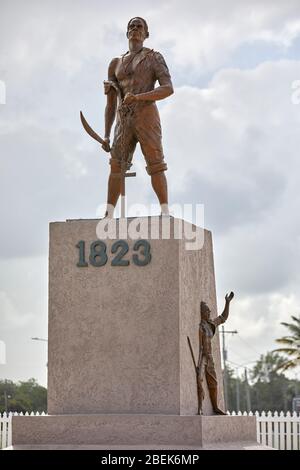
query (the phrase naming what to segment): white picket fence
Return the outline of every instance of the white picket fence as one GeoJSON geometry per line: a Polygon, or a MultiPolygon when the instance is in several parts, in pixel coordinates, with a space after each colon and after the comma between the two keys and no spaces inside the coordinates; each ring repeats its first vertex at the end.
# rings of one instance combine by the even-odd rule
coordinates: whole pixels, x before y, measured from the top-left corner
{"type": "MultiPolygon", "coordinates": [[[[284,412],[267,413],[263,412],[260,414],[257,412],[255,413],[257,425],[257,441],[262,444],[281,450],[300,450],[300,414],[287,412],[285,415],[284,412]]],[[[12,441],[12,415],[23,415],[23,413],[4,413],[2,416],[0,413],[0,449],[11,445],[12,441]]],[[[237,413],[233,412],[231,416],[239,415],[248,416],[246,412],[242,413],[241,412],[237,413]]],[[[31,416],[39,416],[41,413],[33,413],[32,411],[31,416]]],[[[250,411],[249,416],[255,415],[250,411]]],[[[24,414],[28,416],[29,412],[24,414]]],[[[44,411],[41,415],[45,415],[44,411]]]]}
{"type": "Polygon", "coordinates": [[[8,414],[8,416],[5,412],[2,416],[0,413],[0,449],[1,449],[10,445],[11,445],[12,437],[12,428],[11,423],[12,413],[8,414]]]}
{"type": "Polygon", "coordinates": [[[8,414],[4,412],[1,416],[1,412],[0,414],[0,449],[2,449],[11,445],[12,443],[12,416],[24,416],[22,415],[29,416],[36,416],[45,415],[44,411],[43,413],[35,412],[37,413],[32,412],[30,413],[26,412],[25,414],[16,412],[14,413],[10,412],[8,414]]]}
{"type": "MultiPolygon", "coordinates": [[[[300,415],[295,412],[291,413],[277,412],[272,413],[271,410],[267,413],[263,411],[262,413],[256,412],[257,439],[258,443],[272,447],[279,450],[300,450],[300,415]]],[[[241,413],[242,412],[236,413],[234,412],[230,415],[239,415],[248,416],[248,413],[247,412],[241,413]]],[[[249,416],[253,416],[254,414],[250,411],[249,416]]]]}
{"type": "Polygon", "coordinates": [[[271,412],[266,413],[262,412],[260,416],[257,416],[257,440],[262,444],[270,446],[280,450],[300,450],[300,414],[287,412],[286,415],[282,412],[274,412],[273,417],[271,412]]]}

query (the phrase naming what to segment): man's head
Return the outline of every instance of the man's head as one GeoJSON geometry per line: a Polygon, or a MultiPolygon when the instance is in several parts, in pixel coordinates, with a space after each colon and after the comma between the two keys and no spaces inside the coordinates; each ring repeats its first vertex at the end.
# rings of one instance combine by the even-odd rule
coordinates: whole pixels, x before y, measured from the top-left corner
{"type": "Polygon", "coordinates": [[[201,319],[204,320],[209,320],[210,318],[210,312],[211,312],[209,308],[205,302],[203,301],[201,301],[200,305],[200,309],[201,319]]]}
{"type": "Polygon", "coordinates": [[[128,22],[127,29],[127,37],[128,39],[144,41],[145,39],[149,37],[149,34],[147,22],[142,18],[140,17],[134,17],[128,22]]]}

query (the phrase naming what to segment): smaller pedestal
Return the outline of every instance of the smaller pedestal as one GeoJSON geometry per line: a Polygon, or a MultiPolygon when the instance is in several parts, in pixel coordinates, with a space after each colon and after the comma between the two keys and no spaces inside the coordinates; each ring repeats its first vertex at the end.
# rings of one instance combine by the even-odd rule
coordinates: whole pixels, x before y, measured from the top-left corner
{"type": "Polygon", "coordinates": [[[256,445],[256,418],[245,416],[193,416],[159,415],[150,414],[146,415],[101,415],[63,415],[41,416],[14,416],[12,425],[13,435],[13,444],[15,448],[51,448],[125,448],[141,449],[173,448],[184,449],[193,448],[197,449],[230,448],[243,448],[256,445]]]}

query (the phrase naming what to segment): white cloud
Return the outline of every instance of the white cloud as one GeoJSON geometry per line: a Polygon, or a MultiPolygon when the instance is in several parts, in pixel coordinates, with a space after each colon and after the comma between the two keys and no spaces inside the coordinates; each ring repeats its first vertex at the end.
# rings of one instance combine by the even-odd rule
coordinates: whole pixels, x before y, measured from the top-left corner
{"type": "MultiPolygon", "coordinates": [[[[238,330],[238,335],[226,335],[226,341],[228,348],[228,357],[230,366],[246,366],[251,368],[260,355],[276,349],[278,345],[275,340],[287,334],[287,329],[279,323],[284,322],[290,322],[292,314],[298,315],[300,310],[300,298],[293,294],[283,292],[281,293],[263,294],[259,295],[245,296],[240,299],[237,296],[232,303],[230,316],[226,324],[226,330],[238,330]]],[[[292,379],[299,371],[298,369],[288,374],[292,379]]]]}
{"type": "MultiPolygon", "coordinates": [[[[103,132],[104,98],[102,84],[109,60],[127,49],[125,30],[129,18],[135,15],[145,16],[149,23],[150,37],[146,45],[160,50],[166,56],[175,83],[194,83],[196,86],[177,86],[175,94],[159,105],[163,124],[164,148],[169,168],[168,175],[171,203],[205,202],[207,224],[214,236],[217,284],[219,291],[236,290],[234,322],[258,352],[272,347],[274,337],[279,334],[281,321],[299,307],[299,143],[300,107],[291,103],[292,83],[300,78],[300,61],[283,60],[265,62],[251,70],[241,70],[236,52],[246,44],[251,46],[259,58],[261,42],[283,50],[293,45],[300,32],[300,8],[298,0],[276,1],[194,1],[150,2],[145,0],[108,4],[100,1],[10,1],[1,2],[1,54],[0,77],[6,84],[7,104],[1,107],[0,126],[1,152],[0,184],[1,214],[1,257],[5,258],[0,300],[3,311],[2,321],[11,327],[23,324],[30,330],[46,325],[45,307],[40,306],[47,293],[40,294],[38,307],[34,285],[41,274],[32,276],[35,282],[26,285],[26,276],[20,277],[20,262],[25,273],[29,259],[36,264],[35,254],[47,252],[48,220],[95,216],[96,207],[105,199],[108,168],[106,156],[83,132],[79,119],[79,109],[83,110],[96,131],[103,132]],[[24,311],[13,294],[17,278],[20,298],[26,300],[24,311]],[[196,80],[206,76],[206,86],[202,89],[196,80]],[[229,62],[235,65],[229,69],[223,67],[229,62]],[[11,275],[6,279],[7,268],[11,275]],[[44,315],[39,317],[39,307],[44,315]]],[[[128,185],[128,199],[134,200],[138,190],[141,203],[155,200],[140,152],[135,157],[138,177],[128,185]]],[[[244,345],[246,360],[256,354],[244,345]]]]}
{"type": "Polygon", "coordinates": [[[24,312],[19,312],[16,308],[12,301],[8,296],[6,292],[0,290],[0,313],[1,311],[0,320],[0,327],[2,330],[8,328],[21,328],[32,320],[32,314],[24,312]]]}
{"type": "Polygon", "coordinates": [[[153,22],[155,36],[159,37],[161,42],[169,45],[177,65],[183,65],[198,68],[203,73],[223,65],[235,49],[246,43],[253,43],[260,40],[276,45],[288,47],[300,32],[299,16],[300,12],[299,2],[292,0],[283,2],[279,0],[263,2],[258,0],[242,2],[234,0],[227,0],[223,1],[215,0],[209,2],[203,1],[191,1],[183,2],[176,0],[165,4],[164,7],[158,10],[153,22]]]}
{"type": "Polygon", "coordinates": [[[4,81],[2,80],[0,80],[0,105],[6,104],[6,85],[4,81]]]}
{"type": "Polygon", "coordinates": [[[6,364],[6,346],[4,341],[0,340],[0,365],[2,365],[6,364]]]}
{"type": "MultiPolygon", "coordinates": [[[[170,167],[169,178],[173,197],[186,202],[204,202],[206,225],[213,231],[218,292],[223,293],[232,289],[236,292],[232,315],[228,323],[228,329],[237,329],[240,334],[229,339],[231,361],[238,363],[247,363],[258,358],[259,354],[276,348],[275,339],[283,334],[280,322],[288,319],[300,309],[299,281],[300,243],[300,227],[298,214],[300,209],[298,160],[300,113],[290,100],[290,85],[295,77],[300,75],[300,63],[296,61],[280,61],[262,64],[252,70],[229,69],[217,73],[212,79],[208,88],[203,90],[191,87],[180,87],[162,108],[164,124],[165,146],[168,150],[167,159],[170,167]]],[[[223,298],[219,303],[219,308],[223,308],[223,298]]]]}

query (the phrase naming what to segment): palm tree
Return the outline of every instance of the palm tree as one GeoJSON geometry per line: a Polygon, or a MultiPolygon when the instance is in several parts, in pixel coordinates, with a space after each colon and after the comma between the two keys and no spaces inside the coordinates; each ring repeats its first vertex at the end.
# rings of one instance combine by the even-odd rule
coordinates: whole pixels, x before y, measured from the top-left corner
{"type": "Polygon", "coordinates": [[[272,351],[273,352],[268,352],[264,355],[261,355],[259,359],[254,366],[251,372],[251,377],[254,382],[269,382],[273,380],[278,376],[278,372],[284,365],[286,361],[282,356],[272,351]]]}
{"type": "Polygon", "coordinates": [[[285,347],[279,348],[272,352],[279,352],[283,353],[287,355],[283,364],[278,367],[278,369],[285,370],[294,368],[300,365],[300,317],[291,316],[293,322],[291,323],[282,322],[281,324],[287,328],[291,334],[278,339],[275,342],[279,343],[286,346],[285,347]]]}

